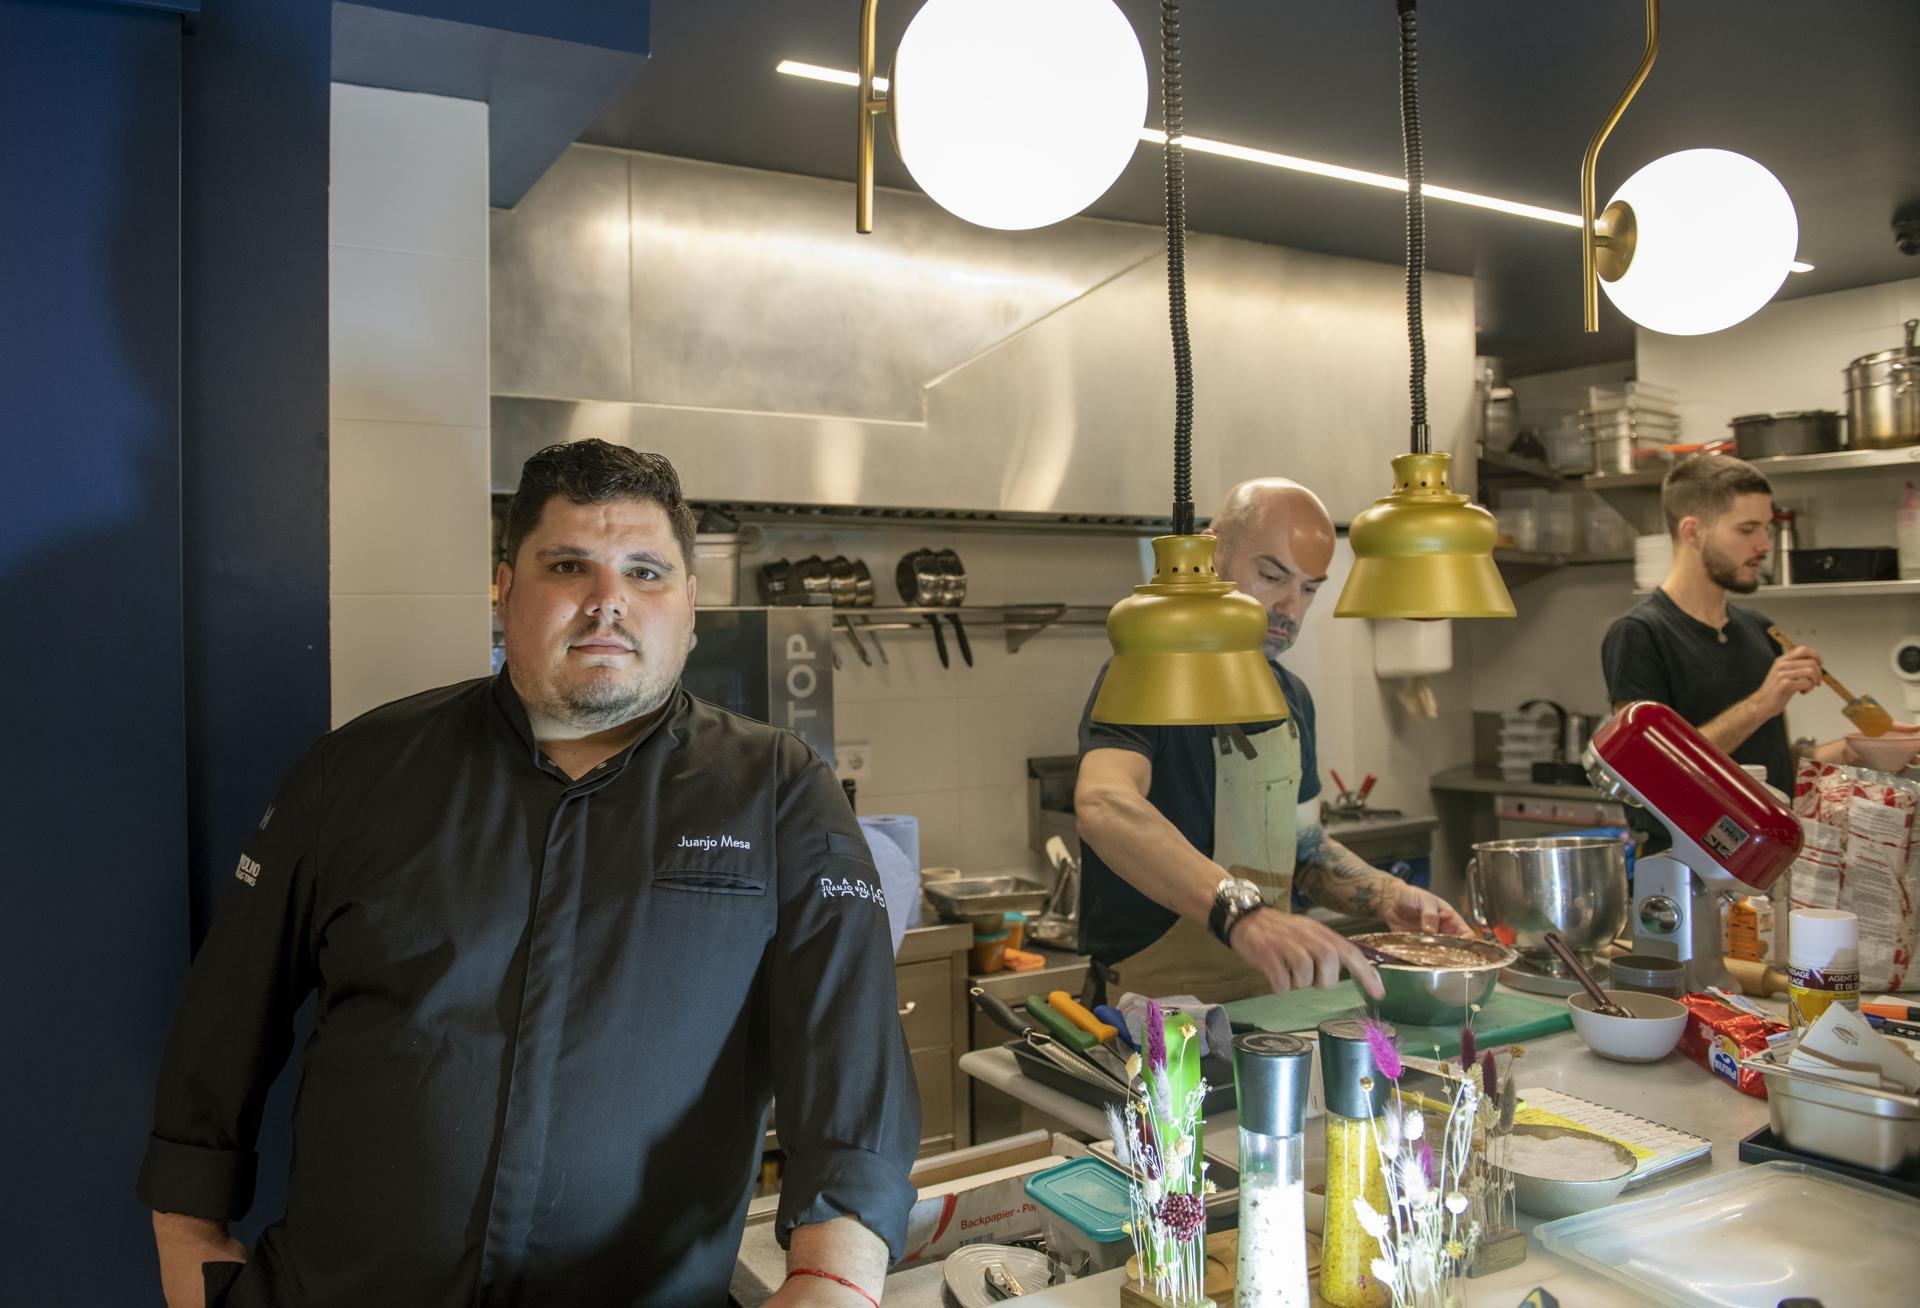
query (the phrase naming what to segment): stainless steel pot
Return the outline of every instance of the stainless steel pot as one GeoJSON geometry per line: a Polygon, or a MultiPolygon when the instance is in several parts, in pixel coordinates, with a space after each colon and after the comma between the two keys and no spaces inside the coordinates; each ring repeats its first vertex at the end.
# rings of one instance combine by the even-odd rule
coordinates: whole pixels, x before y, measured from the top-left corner
{"type": "Polygon", "coordinates": [[[1905,345],[1856,358],[1845,370],[1850,438],[1852,448],[1887,448],[1920,443],[1920,347],[1914,342],[1920,319],[1905,321],[1905,345]]]}
{"type": "Polygon", "coordinates": [[[1526,957],[1551,958],[1544,935],[1556,930],[1583,962],[1619,935],[1628,917],[1625,848],[1620,840],[1604,837],[1576,836],[1521,839],[1476,843],[1467,867],[1466,884],[1470,911],[1484,924],[1513,931],[1515,949],[1526,957]]]}
{"type": "Polygon", "coordinates": [[[1745,459],[1818,453],[1842,448],[1841,415],[1831,409],[1744,415],[1730,420],[1738,457],[1745,459]]]}

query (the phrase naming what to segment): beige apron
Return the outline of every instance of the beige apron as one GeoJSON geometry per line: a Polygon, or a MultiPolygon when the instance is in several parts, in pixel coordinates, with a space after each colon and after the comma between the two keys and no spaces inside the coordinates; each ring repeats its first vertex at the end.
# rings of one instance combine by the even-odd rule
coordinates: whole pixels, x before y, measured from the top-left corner
{"type": "MultiPolygon", "coordinates": [[[[1296,853],[1301,752],[1297,728],[1291,720],[1248,739],[1255,750],[1251,759],[1234,747],[1216,755],[1215,833],[1213,859],[1234,876],[1256,883],[1269,907],[1289,912],[1296,853]]],[[[1151,996],[1190,994],[1209,1002],[1224,1002],[1271,992],[1267,978],[1214,938],[1204,926],[1183,917],[1152,945],[1114,965],[1111,980],[1118,989],[1151,996]]]]}

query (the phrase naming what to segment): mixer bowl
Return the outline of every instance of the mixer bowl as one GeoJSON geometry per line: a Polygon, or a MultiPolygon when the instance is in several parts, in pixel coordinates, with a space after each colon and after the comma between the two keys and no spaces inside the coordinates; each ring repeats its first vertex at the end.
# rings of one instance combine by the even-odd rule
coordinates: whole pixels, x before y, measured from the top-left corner
{"type": "Polygon", "coordinates": [[[1501,927],[1512,931],[1514,948],[1524,957],[1543,960],[1554,957],[1543,939],[1548,931],[1557,931],[1572,951],[1585,960],[1618,937],[1626,922],[1628,906],[1625,847],[1619,839],[1590,836],[1528,838],[1477,843],[1465,875],[1470,910],[1478,919],[1502,934],[1501,927]]]}
{"type": "Polygon", "coordinates": [[[1516,962],[1516,952],[1491,942],[1419,933],[1386,932],[1354,936],[1354,943],[1406,957],[1410,948],[1436,947],[1471,958],[1471,963],[1439,965],[1376,963],[1375,968],[1385,991],[1379,1005],[1382,1016],[1393,1023],[1421,1026],[1451,1025],[1467,1021],[1473,1006],[1486,1003],[1503,970],[1516,962]]]}

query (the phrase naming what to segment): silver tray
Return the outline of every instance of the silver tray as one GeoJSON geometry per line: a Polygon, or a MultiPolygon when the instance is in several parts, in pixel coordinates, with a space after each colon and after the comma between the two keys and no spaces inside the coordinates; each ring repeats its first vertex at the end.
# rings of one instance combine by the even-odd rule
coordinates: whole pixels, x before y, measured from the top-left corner
{"type": "Polygon", "coordinates": [[[1013,876],[962,878],[925,882],[922,890],[928,901],[942,913],[958,918],[969,918],[1005,912],[1039,912],[1045,905],[1050,894],[1046,886],[1013,876]]]}
{"type": "Polygon", "coordinates": [[[1882,1173],[1904,1173],[1920,1163],[1920,1097],[1839,1080],[1785,1065],[1774,1057],[1779,1051],[1770,1050],[1765,1054],[1740,1060],[1740,1067],[1759,1072],[1767,1081],[1770,1125],[1776,1139],[1793,1149],[1882,1173]]]}

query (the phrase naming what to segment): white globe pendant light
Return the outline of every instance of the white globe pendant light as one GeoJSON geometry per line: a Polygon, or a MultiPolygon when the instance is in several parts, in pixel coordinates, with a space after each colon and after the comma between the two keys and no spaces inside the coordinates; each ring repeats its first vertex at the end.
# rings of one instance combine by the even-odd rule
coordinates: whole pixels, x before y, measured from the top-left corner
{"type": "Polygon", "coordinates": [[[1113,0],[928,0],[911,21],[895,54],[887,96],[873,95],[869,28],[863,27],[863,88],[860,231],[871,230],[871,114],[889,113],[896,148],[915,181],[934,202],[968,222],[999,229],[1029,229],[1058,222],[1079,213],[1109,189],[1135,153],[1147,107],[1148,74],[1139,38],[1113,0]]]}
{"type": "Polygon", "coordinates": [[[1626,88],[1589,143],[1581,167],[1584,328],[1590,333],[1599,331],[1599,290],[1635,323],[1665,334],[1696,335],[1724,330],[1754,314],[1774,296],[1793,266],[1799,238],[1796,210],[1785,188],[1771,172],[1748,156],[1720,149],[1689,149],[1658,158],[1631,176],[1603,211],[1595,211],[1595,180],[1600,150],[1651,71],[1660,46],[1660,0],[1645,0],[1646,40],[1641,60],[1626,88]]]}
{"type": "Polygon", "coordinates": [[[1619,190],[1607,209],[1618,215],[1617,205],[1630,211],[1633,230],[1631,259],[1616,279],[1607,279],[1607,259],[1602,259],[1601,286],[1613,304],[1636,323],[1662,333],[1691,336],[1719,331],[1738,323],[1764,307],[1785,280],[1798,247],[1797,217],[1790,196],[1770,171],[1745,155],[1718,149],[1691,149],[1664,156],[1641,168],[1619,190]]]}

